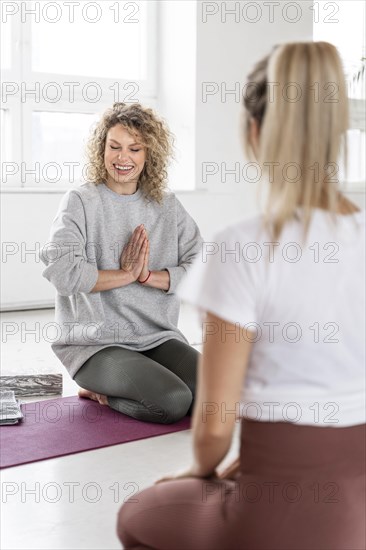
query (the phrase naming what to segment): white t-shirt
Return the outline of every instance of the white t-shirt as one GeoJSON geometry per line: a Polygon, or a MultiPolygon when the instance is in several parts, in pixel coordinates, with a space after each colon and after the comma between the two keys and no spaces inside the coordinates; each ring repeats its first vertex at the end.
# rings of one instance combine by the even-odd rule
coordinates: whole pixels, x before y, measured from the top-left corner
{"type": "MultiPolygon", "coordinates": [[[[235,325],[234,333],[221,332],[221,339],[248,338],[253,344],[239,408],[239,416],[264,421],[284,421],[307,425],[342,427],[365,423],[365,210],[350,216],[337,215],[337,227],[333,224],[328,213],[315,208],[307,237],[303,243],[301,223],[297,219],[287,224],[276,244],[272,244],[268,233],[263,229],[261,216],[237,222],[216,233],[212,240],[203,244],[202,253],[196,258],[187,275],[177,289],[178,296],[184,301],[194,305],[200,314],[208,310],[225,321],[235,325]]],[[[219,327],[206,327],[211,333],[219,327]]],[[[203,316],[199,315],[200,322],[205,321],[203,316]]]]}

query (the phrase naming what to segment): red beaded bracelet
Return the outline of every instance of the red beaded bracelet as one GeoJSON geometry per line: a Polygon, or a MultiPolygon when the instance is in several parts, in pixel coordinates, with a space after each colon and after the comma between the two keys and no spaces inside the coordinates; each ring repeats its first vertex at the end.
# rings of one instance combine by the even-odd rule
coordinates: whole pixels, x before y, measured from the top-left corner
{"type": "Polygon", "coordinates": [[[149,274],[147,278],[143,281],[138,281],[142,284],[146,283],[150,276],[152,272],[149,270],[149,274]]]}

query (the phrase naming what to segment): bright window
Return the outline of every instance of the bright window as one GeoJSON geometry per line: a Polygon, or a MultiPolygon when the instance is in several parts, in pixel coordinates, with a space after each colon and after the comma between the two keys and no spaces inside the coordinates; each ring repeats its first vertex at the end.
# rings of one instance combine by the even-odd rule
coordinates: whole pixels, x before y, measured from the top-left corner
{"type": "MultiPolygon", "coordinates": [[[[39,179],[43,179],[48,183],[56,183],[64,180],[72,183],[83,178],[82,168],[84,152],[83,148],[91,125],[97,120],[97,116],[90,114],[75,113],[43,112],[33,111],[32,116],[32,166],[39,162],[39,179]]],[[[24,178],[26,184],[26,174],[24,178]]]]}
{"type": "MultiPolygon", "coordinates": [[[[346,190],[363,190],[365,186],[365,112],[365,84],[366,80],[365,69],[365,62],[366,56],[365,49],[365,3],[361,0],[349,0],[340,2],[316,2],[318,11],[314,15],[314,41],[322,40],[330,42],[336,46],[342,59],[348,86],[348,95],[350,99],[350,129],[347,134],[348,153],[347,174],[347,180],[344,184],[346,190]]],[[[345,168],[340,161],[340,178],[344,180],[345,168]]]]}
{"type": "MultiPolygon", "coordinates": [[[[70,24],[66,17],[55,24],[51,24],[43,19],[38,22],[32,21],[32,70],[38,72],[77,75],[85,76],[96,75],[100,78],[113,78],[144,81],[147,77],[147,59],[148,55],[146,40],[146,5],[142,6],[140,1],[139,9],[133,17],[130,23],[125,23],[122,28],[115,24],[112,17],[102,25],[98,25],[97,32],[94,24],[86,23],[83,19],[81,10],[77,12],[74,23],[70,24]]],[[[134,4],[137,10],[138,3],[130,3],[132,8],[134,4]]]]}
{"type": "Polygon", "coordinates": [[[84,148],[91,126],[104,111],[118,101],[128,103],[137,101],[153,107],[156,102],[156,62],[157,8],[155,0],[112,1],[92,2],[81,0],[77,2],[51,2],[27,1],[8,3],[1,17],[1,78],[2,82],[1,109],[2,142],[7,144],[6,151],[1,151],[7,163],[3,169],[3,186],[9,187],[66,188],[78,185],[83,181],[82,170],[85,163],[84,148]]]}

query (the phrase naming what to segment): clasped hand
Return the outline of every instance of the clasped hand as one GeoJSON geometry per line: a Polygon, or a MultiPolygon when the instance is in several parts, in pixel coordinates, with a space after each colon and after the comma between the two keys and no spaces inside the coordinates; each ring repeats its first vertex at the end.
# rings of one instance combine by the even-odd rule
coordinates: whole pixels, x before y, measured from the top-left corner
{"type": "MultiPolygon", "coordinates": [[[[212,481],[219,480],[231,480],[236,481],[240,471],[240,457],[238,457],[226,467],[223,471],[219,471],[215,469],[210,476],[204,476],[212,481]]],[[[193,467],[189,468],[189,469],[179,473],[165,476],[155,481],[155,485],[156,484],[167,481],[172,481],[186,478],[195,477],[202,478],[197,470],[193,467]]]]}
{"type": "Polygon", "coordinates": [[[149,261],[149,251],[150,249],[149,242],[146,230],[142,223],[140,226],[136,227],[129,241],[123,249],[120,259],[120,268],[131,275],[133,281],[140,280],[138,281],[143,281],[148,277],[149,273],[148,265],[149,261]]]}

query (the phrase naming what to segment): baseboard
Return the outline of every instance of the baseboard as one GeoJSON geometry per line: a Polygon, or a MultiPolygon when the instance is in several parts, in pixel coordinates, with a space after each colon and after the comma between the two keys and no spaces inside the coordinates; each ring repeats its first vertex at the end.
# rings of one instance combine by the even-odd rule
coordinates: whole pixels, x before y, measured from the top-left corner
{"type": "Polygon", "coordinates": [[[17,311],[27,310],[48,309],[54,309],[55,305],[54,300],[39,300],[37,301],[29,301],[20,303],[12,302],[4,303],[0,305],[0,312],[17,311]]]}

